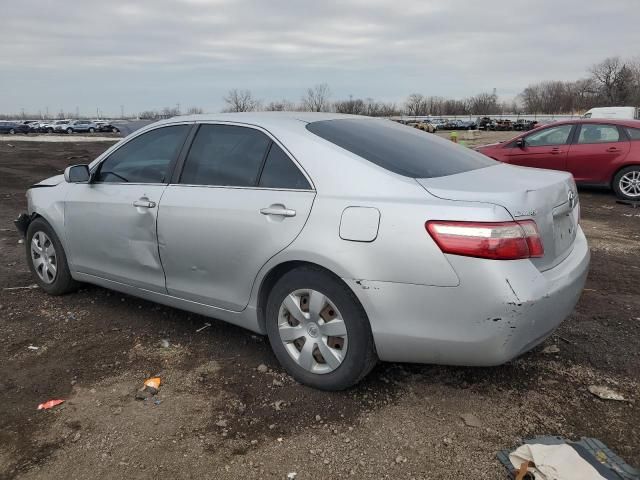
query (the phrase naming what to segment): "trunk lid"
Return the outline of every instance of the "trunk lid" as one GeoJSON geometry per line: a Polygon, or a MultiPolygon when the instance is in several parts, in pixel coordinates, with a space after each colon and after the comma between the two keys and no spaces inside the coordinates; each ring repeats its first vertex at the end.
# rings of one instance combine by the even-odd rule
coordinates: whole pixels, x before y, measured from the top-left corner
{"type": "MultiPolygon", "coordinates": [[[[579,204],[574,179],[569,173],[549,170],[512,166],[505,163],[444,177],[416,179],[421,186],[434,196],[447,200],[488,203],[504,207],[515,220],[533,219],[537,224],[544,247],[544,257],[531,259],[535,266],[542,271],[552,268],[564,260],[572,250],[577,231],[579,216],[579,204]]],[[[466,220],[442,218],[441,220],[466,220]]]]}

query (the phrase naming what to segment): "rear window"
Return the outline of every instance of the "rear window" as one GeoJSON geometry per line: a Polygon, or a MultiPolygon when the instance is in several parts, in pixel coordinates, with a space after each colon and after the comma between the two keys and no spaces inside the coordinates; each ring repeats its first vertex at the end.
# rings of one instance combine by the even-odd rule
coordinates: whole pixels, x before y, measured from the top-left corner
{"type": "Polygon", "coordinates": [[[431,134],[387,120],[353,119],[337,119],[309,123],[306,127],[309,131],[330,142],[379,166],[397,174],[413,178],[430,178],[446,176],[486,167],[497,163],[493,160],[472,150],[452,144],[448,141],[431,134]]]}

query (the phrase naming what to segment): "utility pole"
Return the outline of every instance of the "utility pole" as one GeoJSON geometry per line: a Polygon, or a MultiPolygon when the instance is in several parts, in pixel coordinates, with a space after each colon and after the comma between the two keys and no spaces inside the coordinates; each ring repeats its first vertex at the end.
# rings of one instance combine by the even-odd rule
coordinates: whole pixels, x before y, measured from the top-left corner
{"type": "Polygon", "coordinates": [[[121,110],[121,118],[124,119],[124,105],[122,105],[120,106],[121,110]]]}

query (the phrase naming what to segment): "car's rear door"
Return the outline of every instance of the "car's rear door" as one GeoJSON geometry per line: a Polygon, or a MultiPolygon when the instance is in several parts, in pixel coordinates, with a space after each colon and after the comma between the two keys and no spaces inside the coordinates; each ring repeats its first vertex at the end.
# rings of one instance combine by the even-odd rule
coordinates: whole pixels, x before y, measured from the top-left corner
{"type": "Polygon", "coordinates": [[[65,233],[68,246],[68,256],[74,271],[157,292],[166,293],[164,275],[159,256],[156,232],[158,205],[192,124],[180,124],[160,127],[139,135],[124,144],[112,153],[93,170],[91,184],[70,184],[70,191],[65,200],[65,233]]]}
{"type": "Polygon", "coordinates": [[[630,151],[630,144],[625,133],[618,126],[604,123],[600,124],[585,123],[580,125],[574,142],[570,147],[567,160],[567,168],[573,175],[577,182],[597,184],[610,184],[612,173],[615,169],[615,165],[621,163],[630,151]]]}
{"type": "Polygon", "coordinates": [[[574,127],[574,124],[564,124],[545,128],[534,132],[524,137],[524,143],[523,147],[519,147],[514,144],[505,152],[505,158],[508,163],[522,166],[560,170],[566,170],[567,167],[566,162],[570,141],[574,127]]]}
{"type": "Polygon", "coordinates": [[[248,303],[253,283],[261,267],[273,256],[288,246],[301,231],[310,212],[315,195],[311,182],[283,146],[264,131],[256,127],[226,124],[201,124],[197,132],[179,173],[165,191],[160,204],[158,222],[158,235],[160,254],[166,277],[166,283],[169,294],[182,298],[234,311],[243,310],[248,303]]]}

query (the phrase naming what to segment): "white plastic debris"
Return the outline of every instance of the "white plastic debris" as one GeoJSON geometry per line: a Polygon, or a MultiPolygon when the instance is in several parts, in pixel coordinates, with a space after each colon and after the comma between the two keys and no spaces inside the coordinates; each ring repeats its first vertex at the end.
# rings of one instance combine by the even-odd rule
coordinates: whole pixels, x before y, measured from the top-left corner
{"type": "Polygon", "coordinates": [[[626,401],[626,399],[619,393],[608,387],[604,386],[598,386],[592,385],[588,387],[589,392],[598,397],[605,400],[626,401]]]}

